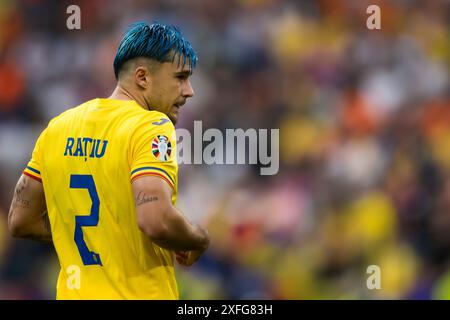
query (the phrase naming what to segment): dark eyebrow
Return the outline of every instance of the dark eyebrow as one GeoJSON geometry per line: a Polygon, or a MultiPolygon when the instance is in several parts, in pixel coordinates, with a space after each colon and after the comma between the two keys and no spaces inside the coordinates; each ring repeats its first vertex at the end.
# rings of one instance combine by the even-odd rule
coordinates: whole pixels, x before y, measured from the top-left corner
{"type": "Polygon", "coordinates": [[[182,76],[180,75],[185,76],[187,77],[191,75],[190,71],[186,70],[184,71],[175,72],[176,77],[177,76],[182,76]]]}

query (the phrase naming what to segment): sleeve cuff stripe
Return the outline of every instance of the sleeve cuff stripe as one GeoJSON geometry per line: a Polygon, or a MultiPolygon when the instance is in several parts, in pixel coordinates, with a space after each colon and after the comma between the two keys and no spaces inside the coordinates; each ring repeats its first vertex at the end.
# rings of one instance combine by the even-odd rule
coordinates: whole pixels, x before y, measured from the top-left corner
{"type": "Polygon", "coordinates": [[[42,183],[42,179],[29,173],[25,171],[23,171],[23,174],[37,181],[42,183]]]}
{"type": "Polygon", "coordinates": [[[25,168],[31,171],[40,175],[40,171],[37,170],[29,166],[28,166],[25,168]]]}
{"type": "Polygon", "coordinates": [[[157,176],[163,179],[170,185],[173,190],[175,190],[174,186],[168,178],[163,175],[155,172],[144,172],[139,174],[138,174],[133,177],[132,177],[131,181],[132,181],[139,177],[149,175],[157,176]]]}
{"type": "Polygon", "coordinates": [[[132,178],[134,174],[141,171],[146,170],[154,170],[159,171],[163,173],[167,176],[168,180],[169,178],[170,180],[173,185],[175,184],[173,180],[168,173],[164,170],[160,168],[156,167],[141,167],[136,169],[131,172],[131,174],[132,178]]]}

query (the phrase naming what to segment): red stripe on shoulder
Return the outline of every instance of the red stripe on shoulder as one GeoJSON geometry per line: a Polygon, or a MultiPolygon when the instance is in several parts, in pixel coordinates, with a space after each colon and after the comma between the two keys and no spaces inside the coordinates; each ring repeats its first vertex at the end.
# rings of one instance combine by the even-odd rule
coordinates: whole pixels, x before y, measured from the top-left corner
{"type": "Polygon", "coordinates": [[[23,174],[37,181],[42,183],[42,179],[38,177],[34,176],[31,174],[25,171],[23,171],[23,174]]]}

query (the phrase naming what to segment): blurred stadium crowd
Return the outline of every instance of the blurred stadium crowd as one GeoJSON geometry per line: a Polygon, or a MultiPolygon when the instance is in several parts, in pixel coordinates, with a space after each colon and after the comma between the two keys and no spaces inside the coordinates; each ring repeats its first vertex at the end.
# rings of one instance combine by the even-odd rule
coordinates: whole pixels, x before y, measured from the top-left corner
{"type": "Polygon", "coordinates": [[[180,170],[179,207],[194,221],[208,224],[212,239],[211,248],[195,267],[188,269],[177,268],[181,297],[187,299],[450,299],[450,108],[449,81],[450,53],[449,2],[445,0],[406,0],[378,1],[324,0],[138,1],[85,0],[81,1],[1,0],[0,5],[0,221],[0,299],[53,299],[59,266],[52,247],[10,237],[6,229],[7,214],[15,183],[30,157],[37,136],[51,118],[68,108],[96,97],[108,97],[115,84],[112,63],[118,43],[128,24],[137,20],[158,21],[177,24],[198,51],[199,63],[192,80],[196,96],[183,108],[180,127],[192,129],[193,120],[203,120],[203,128],[280,128],[280,172],[274,176],[260,176],[258,167],[242,165],[181,165],[180,170]],[[369,31],[366,26],[368,4],[381,5],[382,30],[369,31]],[[78,4],[81,9],[81,30],[68,31],[66,25],[68,4],[78,4]],[[381,290],[369,290],[366,285],[369,265],[378,265],[381,271],[381,290]]]}

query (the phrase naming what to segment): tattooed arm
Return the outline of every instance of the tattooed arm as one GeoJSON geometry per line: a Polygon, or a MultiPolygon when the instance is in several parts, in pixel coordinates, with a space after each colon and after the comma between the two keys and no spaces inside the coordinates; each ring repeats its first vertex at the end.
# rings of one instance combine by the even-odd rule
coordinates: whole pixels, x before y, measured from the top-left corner
{"type": "Polygon", "coordinates": [[[197,225],[191,224],[181,212],[173,206],[171,201],[172,193],[171,187],[163,180],[157,177],[151,176],[143,176],[133,181],[133,189],[137,214],[138,225],[145,234],[150,237],[153,242],[166,249],[178,251],[179,250],[187,251],[194,250],[203,253],[209,245],[209,237],[206,231],[197,225]]]}
{"type": "Polygon", "coordinates": [[[15,237],[27,238],[40,241],[48,242],[52,242],[50,223],[46,209],[46,205],[43,187],[41,183],[25,175],[22,175],[19,180],[16,186],[8,217],[8,226],[11,234],[15,237]]]}

